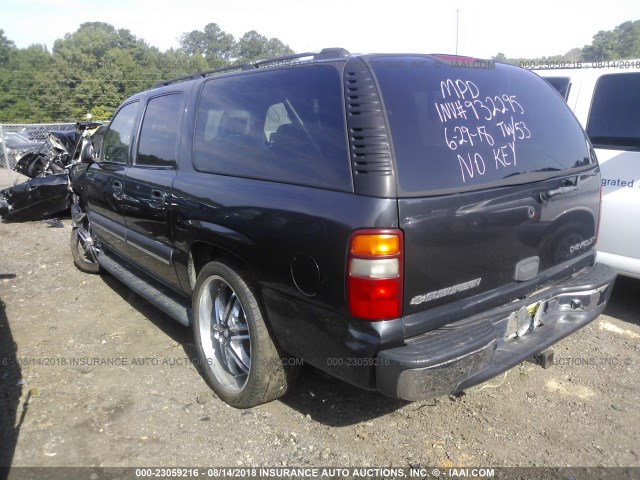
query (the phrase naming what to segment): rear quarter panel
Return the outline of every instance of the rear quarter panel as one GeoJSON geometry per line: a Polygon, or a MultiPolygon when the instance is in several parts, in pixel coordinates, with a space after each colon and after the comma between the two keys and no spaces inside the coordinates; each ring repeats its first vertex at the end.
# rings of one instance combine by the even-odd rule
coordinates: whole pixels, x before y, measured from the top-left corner
{"type": "Polygon", "coordinates": [[[345,193],[271,182],[180,170],[174,182],[173,205],[175,214],[174,245],[177,249],[176,268],[182,284],[189,285],[187,266],[189,253],[193,245],[199,242],[214,246],[218,255],[240,264],[257,287],[258,295],[264,306],[274,338],[284,351],[349,382],[365,387],[372,385],[371,368],[363,362],[352,369],[328,364],[327,359],[335,357],[352,357],[372,358],[379,347],[381,335],[371,323],[349,319],[345,304],[345,277],[348,240],[353,230],[359,228],[397,228],[397,201],[393,199],[378,199],[345,193]],[[294,260],[302,260],[306,273],[295,277],[292,273],[294,260]],[[295,283],[306,283],[302,292],[295,283]]]}

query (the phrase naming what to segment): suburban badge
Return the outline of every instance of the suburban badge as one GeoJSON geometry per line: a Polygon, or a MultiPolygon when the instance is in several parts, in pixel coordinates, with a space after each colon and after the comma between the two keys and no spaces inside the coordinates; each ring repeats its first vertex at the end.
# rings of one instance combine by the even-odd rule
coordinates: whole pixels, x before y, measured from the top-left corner
{"type": "Polygon", "coordinates": [[[413,297],[410,302],[411,305],[416,305],[454,294],[460,292],[474,288],[480,285],[481,281],[481,277],[473,280],[459,284],[435,291],[413,297]]]}

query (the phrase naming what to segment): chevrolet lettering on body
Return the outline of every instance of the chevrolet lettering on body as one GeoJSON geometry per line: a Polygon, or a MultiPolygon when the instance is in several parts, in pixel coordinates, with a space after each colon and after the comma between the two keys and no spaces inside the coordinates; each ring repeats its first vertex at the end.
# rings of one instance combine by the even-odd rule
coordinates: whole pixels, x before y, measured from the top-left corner
{"type": "Polygon", "coordinates": [[[423,295],[419,295],[412,298],[410,302],[411,305],[418,305],[422,303],[434,300],[460,292],[474,288],[480,285],[482,278],[478,278],[473,280],[428,293],[423,295]]]}

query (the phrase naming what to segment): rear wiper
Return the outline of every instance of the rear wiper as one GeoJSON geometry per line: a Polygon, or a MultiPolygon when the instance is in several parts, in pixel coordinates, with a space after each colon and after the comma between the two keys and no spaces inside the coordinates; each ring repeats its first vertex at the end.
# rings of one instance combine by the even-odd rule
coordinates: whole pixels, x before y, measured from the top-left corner
{"type": "Polygon", "coordinates": [[[555,189],[551,189],[544,191],[539,194],[539,201],[542,203],[557,195],[564,194],[575,190],[578,188],[577,186],[578,176],[570,178],[563,179],[563,185],[555,189]]]}

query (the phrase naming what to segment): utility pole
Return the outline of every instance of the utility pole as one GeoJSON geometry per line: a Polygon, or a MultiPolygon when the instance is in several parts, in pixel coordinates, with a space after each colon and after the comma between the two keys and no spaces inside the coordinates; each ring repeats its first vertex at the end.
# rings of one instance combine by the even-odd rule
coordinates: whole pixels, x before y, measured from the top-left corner
{"type": "Polygon", "coordinates": [[[459,9],[456,9],[456,47],[455,51],[456,55],[458,55],[458,51],[459,35],[459,9]]]}

